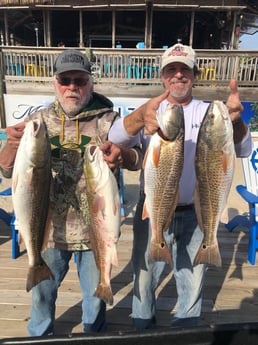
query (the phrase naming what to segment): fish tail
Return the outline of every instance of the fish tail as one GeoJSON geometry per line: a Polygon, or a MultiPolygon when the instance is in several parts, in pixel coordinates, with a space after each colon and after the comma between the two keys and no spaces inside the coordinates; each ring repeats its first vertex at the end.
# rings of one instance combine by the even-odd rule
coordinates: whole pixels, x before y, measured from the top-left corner
{"type": "Polygon", "coordinates": [[[194,266],[200,264],[208,264],[218,266],[216,267],[221,267],[222,265],[221,254],[220,256],[219,248],[217,243],[213,245],[209,246],[208,246],[203,243],[202,243],[195,257],[193,264],[194,266]]]}
{"type": "Polygon", "coordinates": [[[43,260],[41,264],[36,266],[30,267],[28,272],[26,286],[26,291],[28,292],[35,286],[39,283],[44,280],[50,279],[54,279],[54,276],[50,269],[44,261],[43,260]]]}
{"type": "Polygon", "coordinates": [[[163,261],[167,263],[172,266],[172,260],[170,252],[168,247],[165,241],[160,243],[155,243],[157,242],[152,241],[150,247],[150,256],[153,260],[158,261],[163,261]]]}
{"type": "Polygon", "coordinates": [[[107,304],[112,305],[113,303],[113,295],[110,284],[109,286],[103,283],[99,283],[95,291],[94,296],[95,296],[101,299],[107,303],[107,304]]]}

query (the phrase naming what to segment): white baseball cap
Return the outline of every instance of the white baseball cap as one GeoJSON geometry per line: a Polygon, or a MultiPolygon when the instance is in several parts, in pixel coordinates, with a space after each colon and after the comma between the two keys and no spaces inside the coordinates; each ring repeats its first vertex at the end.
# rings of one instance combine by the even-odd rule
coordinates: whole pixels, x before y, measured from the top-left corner
{"type": "Polygon", "coordinates": [[[183,45],[179,43],[178,43],[167,49],[162,56],[162,59],[161,70],[166,66],[171,63],[176,62],[180,62],[185,64],[192,69],[196,64],[196,54],[194,50],[189,46],[183,45]]]}

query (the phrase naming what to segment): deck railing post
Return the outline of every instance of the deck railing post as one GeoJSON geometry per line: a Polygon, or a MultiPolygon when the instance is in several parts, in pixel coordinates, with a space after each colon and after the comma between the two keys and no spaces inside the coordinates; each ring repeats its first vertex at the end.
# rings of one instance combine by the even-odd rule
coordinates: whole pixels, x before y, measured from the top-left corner
{"type": "Polygon", "coordinates": [[[1,49],[0,52],[0,126],[1,128],[5,128],[6,126],[5,116],[4,97],[5,90],[4,77],[4,73],[3,58],[3,54],[1,49]]]}

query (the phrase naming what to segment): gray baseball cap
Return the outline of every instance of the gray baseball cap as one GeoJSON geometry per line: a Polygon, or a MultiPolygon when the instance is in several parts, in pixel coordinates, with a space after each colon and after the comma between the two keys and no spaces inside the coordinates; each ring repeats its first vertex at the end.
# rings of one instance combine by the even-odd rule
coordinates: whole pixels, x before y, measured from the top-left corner
{"type": "Polygon", "coordinates": [[[85,73],[91,74],[91,70],[90,65],[88,58],[84,54],[77,50],[65,50],[65,51],[58,55],[54,64],[54,75],[59,74],[64,72],[71,71],[73,70],[87,72],[85,73]]]}

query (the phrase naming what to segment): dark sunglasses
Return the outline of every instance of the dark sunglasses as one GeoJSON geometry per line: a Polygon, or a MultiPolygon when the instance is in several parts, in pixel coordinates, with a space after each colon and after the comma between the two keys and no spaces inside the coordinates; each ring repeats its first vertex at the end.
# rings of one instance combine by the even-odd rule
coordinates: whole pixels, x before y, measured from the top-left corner
{"type": "Polygon", "coordinates": [[[68,85],[73,84],[77,86],[78,87],[82,87],[86,85],[88,83],[89,79],[87,78],[73,78],[58,76],[56,78],[59,84],[63,86],[70,86],[68,85]]]}

